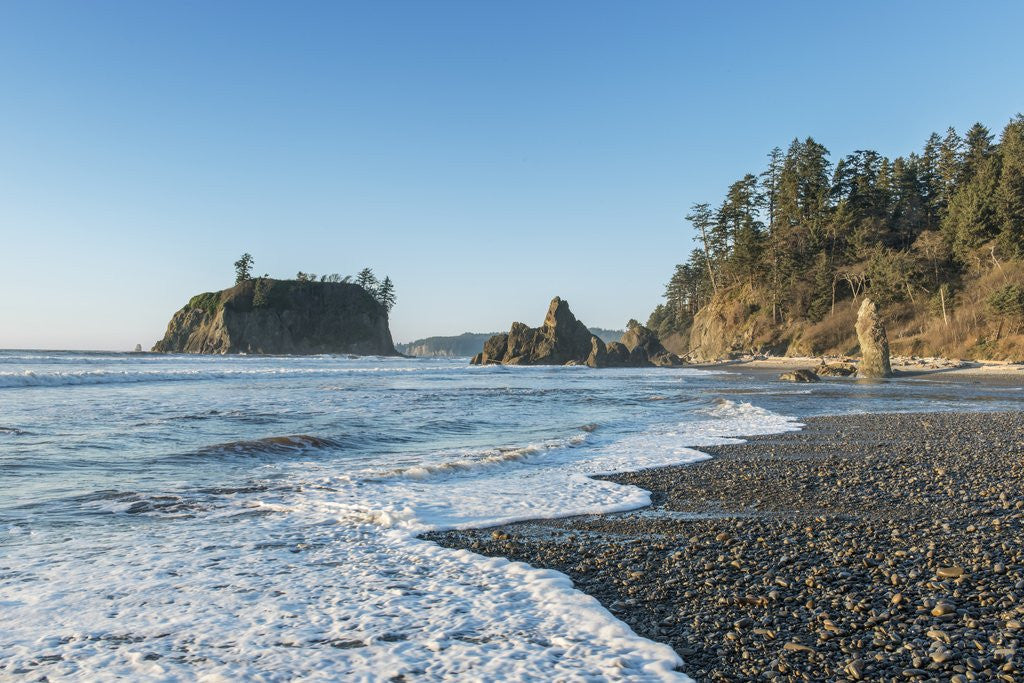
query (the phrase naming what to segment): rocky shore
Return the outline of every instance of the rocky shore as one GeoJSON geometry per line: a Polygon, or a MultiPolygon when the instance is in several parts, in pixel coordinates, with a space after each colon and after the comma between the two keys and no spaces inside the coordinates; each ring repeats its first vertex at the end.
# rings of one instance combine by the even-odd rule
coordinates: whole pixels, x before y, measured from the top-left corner
{"type": "Polygon", "coordinates": [[[849,680],[902,681],[1024,681],[1024,412],[857,415],[807,419],[804,431],[750,439],[746,444],[703,449],[715,458],[692,465],[617,475],[609,479],[652,491],[652,507],[630,513],[522,523],[491,529],[429,535],[440,544],[518,560],[564,572],[640,635],[672,645],[686,661],[682,671],[698,680],[729,681],[849,680]]]}

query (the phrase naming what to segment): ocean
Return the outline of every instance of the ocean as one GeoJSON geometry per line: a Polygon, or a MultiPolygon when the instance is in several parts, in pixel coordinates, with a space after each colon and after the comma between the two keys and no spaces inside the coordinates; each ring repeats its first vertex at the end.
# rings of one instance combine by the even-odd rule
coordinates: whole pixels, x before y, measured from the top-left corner
{"type": "Polygon", "coordinates": [[[698,461],[701,446],[736,442],[739,437],[798,429],[803,416],[857,412],[1020,409],[1020,388],[940,379],[795,385],[729,369],[591,369],[584,367],[470,367],[467,360],[352,357],[222,357],[86,352],[0,351],[0,678],[211,680],[686,680],[670,647],[642,639],[559,573],[437,546],[416,537],[428,530],[490,526],[515,520],[628,510],[649,503],[647,492],[587,476],[698,461]]]}

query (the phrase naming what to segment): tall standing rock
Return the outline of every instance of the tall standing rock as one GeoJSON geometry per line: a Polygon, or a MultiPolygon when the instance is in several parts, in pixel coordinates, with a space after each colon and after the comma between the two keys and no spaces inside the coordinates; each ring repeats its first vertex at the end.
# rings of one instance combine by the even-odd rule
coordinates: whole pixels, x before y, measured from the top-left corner
{"type": "Polygon", "coordinates": [[[471,360],[473,364],[539,365],[587,364],[593,367],[603,367],[605,363],[605,344],[589,331],[584,324],[576,319],[570,310],[567,302],[556,296],[551,302],[543,325],[535,329],[519,322],[513,323],[509,332],[491,337],[484,345],[483,351],[471,360]]]}
{"type": "Polygon", "coordinates": [[[870,299],[865,299],[860,306],[855,327],[861,350],[861,360],[858,367],[857,373],[859,377],[873,378],[892,377],[890,362],[889,346],[885,329],[882,324],[875,305],[870,299]]]}

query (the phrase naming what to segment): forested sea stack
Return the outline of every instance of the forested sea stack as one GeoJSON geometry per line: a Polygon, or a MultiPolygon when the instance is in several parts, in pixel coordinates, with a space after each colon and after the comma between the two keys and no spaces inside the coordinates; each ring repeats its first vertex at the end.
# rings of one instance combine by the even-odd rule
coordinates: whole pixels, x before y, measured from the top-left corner
{"type": "Polygon", "coordinates": [[[215,354],[237,353],[260,354],[298,354],[347,353],[363,355],[397,355],[389,328],[387,308],[361,285],[344,282],[325,282],[258,278],[243,280],[230,289],[196,295],[172,317],[164,337],[152,349],[157,352],[215,354]]]}

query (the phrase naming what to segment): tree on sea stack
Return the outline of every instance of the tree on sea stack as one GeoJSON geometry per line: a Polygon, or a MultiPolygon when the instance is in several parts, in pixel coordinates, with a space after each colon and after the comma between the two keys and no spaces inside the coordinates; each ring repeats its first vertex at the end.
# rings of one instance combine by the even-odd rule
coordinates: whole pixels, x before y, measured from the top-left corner
{"type": "Polygon", "coordinates": [[[387,275],[376,290],[375,297],[385,308],[389,314],[396,302],[396,297],[393,283],[387,275]]]}
{"type": "Polygon", "coordinates": [[[371,268],[368,267],[361,270],[356,277],[356,283],[369,293],[373,294],[378,286],[378,280],[371,268]]]}
{"type": "Polygon", "coordinates": [[[236,275],[235,285],[240,284],[251,279],[252,267],[254,263],[253,257],[248,253],[244,253],[234,264],[236,275]]]}
{"type": "Polygon", "coordinates": [[[860,307],[855,327],[861,350],[861,360],[858,367],[857,373],[859,377],[874,378],[891,377],[892,373],[890,363],[889,346],[885,329],[880,320],[875,304],[870,299],[865,298],[860,307]]]}

